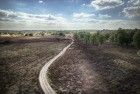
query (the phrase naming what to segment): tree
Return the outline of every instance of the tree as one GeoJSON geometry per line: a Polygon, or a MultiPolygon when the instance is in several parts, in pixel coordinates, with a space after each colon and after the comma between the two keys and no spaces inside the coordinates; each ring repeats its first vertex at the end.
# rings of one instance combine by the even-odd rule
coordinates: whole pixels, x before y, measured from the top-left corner
{"type": "Polygon", "coordinates": [[[90,42],[90,33],[85,33],[84,36],[84,42],[85,44],[89,44],[90,42]]]}
{"type": "Polygon", "coordinates": [[[134,34],[133,39],[133,43],[135,47],[140,48],[140,31],[138,31],[134,34]]]}
{"type": "Polygon", "coordinates": [[[101,34],[99,34],[98,38],[99,44],[103,44],[105,41],[105,37],[101,34]]]}
{"type": "Polygon", "coordinates": [[[130,46],[133,42],[133,37],[136,31],[136,29],[134,30],[129,30],[127,33],[127,39],[128,37],[127,41],[128,40],[127,42],[130,46]]]}
{"type": "Polygon", "coordinates": [[[117,43],[120,45],[127,45],[128,43],[128,37],[126,31],[123,29],[118,29],[117,34],[117,43]]]}
{"type": "Polygon", "coordinates": [[[66,35],[62,32],[61,32],[57,35],[64,37],[66,35]]]}
{"type": "Polygon", "coordinates": [[[25,36],[33,36],[33,33],[26,33],[25,36]]]}

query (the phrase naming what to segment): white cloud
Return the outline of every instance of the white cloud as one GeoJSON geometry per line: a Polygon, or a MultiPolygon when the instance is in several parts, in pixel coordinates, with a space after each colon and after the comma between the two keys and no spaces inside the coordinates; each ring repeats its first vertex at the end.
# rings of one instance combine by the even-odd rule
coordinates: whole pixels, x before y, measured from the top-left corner
{"type": "Polygon", "coordinates": [[[84,6],[87,4],[82,4],[84,6]]]}
{"type": "Polygon", "coordinates": [[[87,29],[111,29],[126,28],[139,28],[140,21],[136,21],[122,20],[117,19],[115,20],[111,19],[110,20],[111,16],[107,14],[98,14],[98,15],[86,13],[73,13],[73,21],[72,19],[74,26],[73,24],[74,28],[87,29]]]}
{"type": "Polygon", "coordinates": [[[135,6],[137,7],[128,7],[124,8],[123,13],[126,17],[131,18],[140,18],[140,6],[135,6]]]}
{"type": "Polygon", "coordinates": [[[108,9],[117,7],[125,3],[121,0],[96,0],[91,2],[91,6],[96,8],[98,10],[108,9]]]}
{"type": "Polygon", "coordinates": [[[106,29],[116,29],[121,28],[130,29],[134,28],[132,29],[136,28],[140,28],[140,24],[139,26],[140,22],[140,21],[136,21],[122,20],[95,20],[97,19],[93,20],[89,22],[77,22],[79,21],[75,22],[74,23],[73,28],[77,28],[80,29],[78,28],[83,29],[99,29],[97,30],[106,29]]]}
{"type": "Polygon", "coordinates": [[[35,22],[40,21],[46,22],[49,21],[62,21],[66,20],[62,17],[57,15],[57,16],[49,14],[43,15],[30,14],[22,12],[16,12],[5,10],[0,10],[0,20],[3,19],[3,20],[12,21],[23,21],[21,20],[27,21],[31,21],[35,22]]]}
{"type": "Polygon", "coordinates": [[[131,0],[127,2],[129,3],[136,6],[140,6],[140,0],[131,0]]]}
{"type": "Polygon", "coordinates": [[[126,17],[130,19],[136,20],[140,20],[140,0],[129,0],[128,2],[128,6],[123,9],[122,14],[126,17]]]}
{"type": "Polygon", "coordinates": [[[111,18],[111,16],[107,14],[103,15],[104,14],[100,14],[98,15],[100,19],[107,19],[111,18]]]}
{"type": "Polygon", "coordinates": [[[45,2],[41,0],[37,1],[41,4],[43,4],[45,2]]]}
{"type": "Polygon", "coordinates": [[[43,30],[66,29],[64,30],[69,29],[116,29],[120,27],[124,28],[125,25],[125,28],[140,28],[139,23],[140,25],[140,21],[136,21],[120,20],[110,20],[110,16],[106,14],[103,15],[103,14],[96,15],[91,13],[73,13],[73,19],[71,20],[67,20],[69,19],[64,18],[62,14],[58,14],[54,15],[50,14],[42,15],[31,14],[20,12],[15,12],[8,10],[0,10],[0,29],[14,29],[23,30],[27,29],[32,30],[43,30]],[[104,20],[104,19],[108,19],[108,20],[104,20]]]}
{"type": "Polygon", "coordinates": [[[105,20],[111,18],[111,16],[107,14],[100,14],[96,15],[92,13],[86,13],[80,12],[82,13],[73,13],[73,20],[75,21],[88,22],[97,22],[97,20],[102,20],[100,19],[105,20]]]}
{"type": "Polygon", "coordinates": [[[73,13],[73,21],[75,22],[79,22],[83,23],[95,20],[95,17],[96,15],[92,13],[86,13],[80,12],[82,13],[73,13]]]}
{"type": "Polygon", "coordinates": [[[73,17],[78,19],[87,18],[94,17],[95,15],[96,14],[91,14],[80,12],[82,13],[73,13],[73,17]]]}
{"type": "Polygon", "coordinates": [[[50,14],[42,15],[31,14],[20,12],[15,12],[8,10],[10,11],[6,10],[1,10],[0,8],[0,25],[4,25],[7,25],[3,27],[4,29],[4,27],[9,28],[8,26],[14,26],[15,29],[18,26],[22,28],[24,25],[27,28],[35,28],[39,29],[39,27],[42,28],[48,28],[46,29],[53,28],[62,28],[63,26],[66,27],[68,26],[68,23],[66,19],[61,16],[58,15],[60,14],[56,15],[58,14],[54,15],[50,14]],[[20,24],[22,24],[22,26],[17,25],[17,23],[20,24]],[[8,25],[4,24],[7,23],[7,24],[8,25]]]}

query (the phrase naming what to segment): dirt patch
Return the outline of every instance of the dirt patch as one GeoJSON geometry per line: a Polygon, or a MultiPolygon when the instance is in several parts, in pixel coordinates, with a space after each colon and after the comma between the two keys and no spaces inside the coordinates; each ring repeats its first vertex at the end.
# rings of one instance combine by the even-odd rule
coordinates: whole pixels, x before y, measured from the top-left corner
{"type": "Polygon", "coordinates": [[[140,58],[138,57],[133,53],[130,52],[136,50],[132,49],[120,48],[121,47],[106,44],[101,46],[88,46],[88,48],[82,47],[78,45],[74,44],[66,53],[64,56],[59,59],[52,65],[51,66],[49,70],[50,73],[48,75],[50,79],[50,83],[51,85],[55,90],[58,94],[139,94],[140,92],[140,85],[139,81],[140,75],[140,70],[137,68],[140,67],[139,60],[140,62],[140,58]]]}
{"type": "Polygon", "coordinates": [[[22,39],[16,39],[14,38],[15,41],[10,44],[7,45],[3,44],[0,45],[0,78],[1,76],[0,85],[0,93],[3,94],[43,94],[42,89],[41,91],[38,79],[39,73],[44,64],[52,58],[57,54],[66,46],[69,44],[69,40],[62,40],[56,41],[56,39],[40,39],[30,40],[32,39],[27,40],[27,38],[23,43],[22,39]],[[47,41],[50,40],[52,41],[47,41]]]}

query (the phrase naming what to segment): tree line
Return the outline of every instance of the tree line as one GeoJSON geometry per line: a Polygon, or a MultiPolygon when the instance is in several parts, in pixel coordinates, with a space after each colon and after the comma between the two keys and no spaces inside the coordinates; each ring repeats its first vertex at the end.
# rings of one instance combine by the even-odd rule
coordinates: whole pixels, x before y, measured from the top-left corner
{"type": "Polygon", "coordinates": [[[106,42],[108,42],[116,44],[122,46],[135,46],[135,47],[140,49],[140,29],[125,29],[119,28],[119,29],[115,31],[113,31],[105,32],[107,31],[101,32],[92,33],[84,31],[82,32],[76,32],[74,35],[75,40],[83,44],[88,45],[101,45],[106,42]]]}

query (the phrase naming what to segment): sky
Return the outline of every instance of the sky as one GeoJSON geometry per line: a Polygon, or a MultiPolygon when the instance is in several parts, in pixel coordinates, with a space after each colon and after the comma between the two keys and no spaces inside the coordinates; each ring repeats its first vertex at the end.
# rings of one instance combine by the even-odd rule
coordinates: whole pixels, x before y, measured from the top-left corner
{"type": "Polygon", "coordinates": [[[0,0],[0,29],[3,30],[81,30],[86,29],[90,30],[92,29],[96,30],[107,29],[113,29],[124,28],[129,29],[140,28],[140,0],[0,0]]]}

